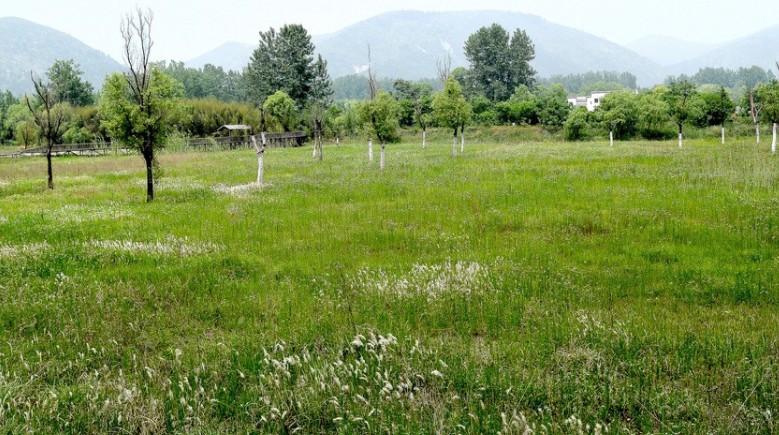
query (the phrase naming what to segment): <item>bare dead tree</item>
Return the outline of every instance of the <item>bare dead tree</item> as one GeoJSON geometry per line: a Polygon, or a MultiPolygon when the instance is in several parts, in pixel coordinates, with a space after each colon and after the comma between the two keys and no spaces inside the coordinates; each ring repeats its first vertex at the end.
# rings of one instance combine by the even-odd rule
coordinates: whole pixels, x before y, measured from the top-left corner
{"type": "Polygon", "coordinates": [[[452,65],[451,53],[447,53],[446,59],[442,60],[437,60],[436,64],[437,72],[437,76],[440,81],[445,84],[448,80],[451,74],[451,63],[452,65]]]}
{"type": "MultiPolygon", "coordinates": [[[[151,10],[144,11],[137,7],[134,15],[128,13],[119,26],[124,45],[124,58],[128,71],[125,75],[134,102],[148,118],[153,118],[152,108],[147,99],[151,79],[150,54],[153,44],[151,36],[151,30],[153,19],[153,14],[151,10]]],[[[145,161],[147,172],[147,203],[154,200],[154,180],[153,169],[155,163],[156,132],[151,128],[146,130],[138,148],[145,161]]]]}
{"type": "Polygon", "coordinates": [[[38,104],[33,105],[29,98],[25,98],[26,105],[32,114],[36,125],[40,131],[41,135],[45,140],[47,164],[48,176],[48,188],[53,190],[54,186],[53,180],[52,153],[53,146],[61,141],[67,116],[67,112],[63,105],[58,102],[51,88],[50,84],[44,83],[42,79],[37,77],[31,72],[31,78],[38,104]]]}
{"type": "Polygon", "coordinates": [[[120,25],[120,30],[124,44],[124,59],[129,71],[126,78],[136,103],[143,107],[151,78],[150,61],[150,54],[153,43],[151,36],[151,28],[153,20],[153,14],[151,10],[145,12],[137,8],[134,16],[128,13],[120,25]]]}
{"type": "Polygon", "coordinates": [[[378,81],[374,70],[372,64],[371,49],[369,44],[368,47],[368,76],[369,96],[370,100],[374,100],[378,92],[378,81]]]}

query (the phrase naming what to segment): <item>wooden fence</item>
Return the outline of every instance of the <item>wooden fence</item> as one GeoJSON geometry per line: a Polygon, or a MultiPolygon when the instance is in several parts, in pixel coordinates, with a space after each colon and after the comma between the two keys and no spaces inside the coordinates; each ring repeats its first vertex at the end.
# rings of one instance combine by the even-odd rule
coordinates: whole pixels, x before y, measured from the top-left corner
{"type": "MultiPolygon", "coordinates": [[[[240,136],[205,138],[186,138],[184,148],[196,151],[214,151],[252,148],[251,136],[240,136]]],[[[52,147],[52,156],[76,155],[83,156],[96,156],[114,153],[123,153],[129,151],[123,147],[117,146],[110,142],[101,142],[97,143],[63,144],[57,144],[52,147]]],[[[307,138],[306,132],[297,131],[284,133],[266,133],[266,144],[271,147],[293,147],[302,146],[307,138]]],[[[0,155],[2,157],[45,156],[47,151],[46,146],[24,149],[10,154],[0,155]]],[[[259,134],[256,139],[259,141],[259,134]]]]}

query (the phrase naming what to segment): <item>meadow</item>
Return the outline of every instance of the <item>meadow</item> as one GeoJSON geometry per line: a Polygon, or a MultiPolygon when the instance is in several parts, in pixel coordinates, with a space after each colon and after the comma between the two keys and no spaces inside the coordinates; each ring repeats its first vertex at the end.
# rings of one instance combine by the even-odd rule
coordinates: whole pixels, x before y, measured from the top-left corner
{"type": "Polygon", "coordinates": [[[746,138],[724,146],[707,139],[688,141],[681,151],[674,142],[569,143],[492,141],[477,136],[456,159],[444,134],[423,149],[411,138],[387,147],[387,169],[368,162],[364,143],[326,144],[323,163],[312,159],[311,147],[269,150],[265,157],[265,187],[250,186],[257,173],[254,151],[162,154],[156,201],[146,205],[143,161],[139,156],[69,157],[54,159],[55,190],[45,189],[45,159],[0,159],[0,432],[7,433],[620,433],[777,433],[779,421],[779,158],[746,138]]]}

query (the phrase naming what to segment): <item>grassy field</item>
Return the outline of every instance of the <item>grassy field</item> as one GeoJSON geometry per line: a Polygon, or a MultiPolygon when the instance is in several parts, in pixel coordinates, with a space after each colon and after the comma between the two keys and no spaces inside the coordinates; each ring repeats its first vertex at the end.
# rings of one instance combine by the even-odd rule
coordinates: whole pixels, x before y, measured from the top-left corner
{"type": "Polygon", "coordinates": [[[253,151],[163,154],[156,203],[145,204],[144,168],[140,156],[55,159],[55,191],[45,190],[45,159],[0,159],[0,432],[5,433],[231,433],[528,433],[777,433],[779,420],[779,159],[746,140],[724,146],[712,141],[691,141],[680,151],[673,142],[587,143],[474,143],[458,158],[451,157],[451,143],[442,139],[423,150],[414,142],[388,146],[387,170],[380,172],[362,144],[327,145],[323,163],[311,158],[311,148],[270,150],[266,155],[266,186],[260,190],[245,184],[257,177],[253,151]]]}

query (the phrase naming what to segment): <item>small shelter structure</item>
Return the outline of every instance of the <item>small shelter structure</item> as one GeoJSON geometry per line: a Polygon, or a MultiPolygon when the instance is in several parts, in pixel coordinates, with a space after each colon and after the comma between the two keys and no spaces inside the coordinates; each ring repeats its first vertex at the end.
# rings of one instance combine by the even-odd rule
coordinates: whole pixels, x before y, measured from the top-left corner
{"type": "Polygon", "coordinates": [[[238,124],[227,124],[221,126],[217,129],[216,136],[222,138],[227,138],[226,141],[229,145],[229,149],[233,149],[245,146],[248,142],[250,136],[253,130],[251,126],[238,124]]]}

